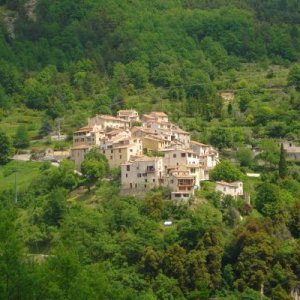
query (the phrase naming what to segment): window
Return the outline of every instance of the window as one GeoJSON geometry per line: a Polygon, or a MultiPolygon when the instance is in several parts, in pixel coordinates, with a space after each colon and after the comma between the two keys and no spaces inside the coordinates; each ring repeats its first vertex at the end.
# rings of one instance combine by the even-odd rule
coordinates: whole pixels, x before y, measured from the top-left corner
{"type": "Polygon", "coordinates": [[[181,196],[181,194],[177,194],[179,193],[175,194],[176,199],[177,198],[180,198],[181,196]]]}
{"type": "Polygon", "coordinates": [[[147,179],[145,179],[145,182],[147,182],[147,179]]]}
{"type": "Polygon", "coordinates": [[[173,158],[176,158],[176,154],[173,154],[173,158]]]}
{"type": "Polygon", "coordinates": [[[137,176],[138,178],[142,177],[140,172],[139,174],[138,172],[137,176]]]}
{"type": "Polygon", "coordinates": [[[153,179],[153,182],[155,182],[155,179],[153,179]]]}
{"type": "Polygon", "coordinates": [[[173,184],[174,182],[174,180],[169,181],[173,184]]]}
{"type": "Polygon", "coordinates": [[[128,174],[126,174],[126,179],[128,176],[128,174]]]}
{"type": "Polygon", "coordinates": [[[113,158],[113,156],[110,156],[111,161],[113,158]]]}
{"type": "Polygon", "coordinates": [[[119,149],[119,153],[121,153],[121,149],[119,149]]]}
{"type": "Polygon", "coordinates": [[[105,154],[105,150],[103,150],[103,154],[105,154]]]}
{"type": "Polygon", "coordinates": [[[133,149],[130,149],[130,152],[133,152],[133,149]]]}
{"type": "Polygon", "coordinates": [[[181,153],[181,157],[186,157],[186,154],[185,153],[181,153]]]}
{"type": "Polygon", "coordinates": [[[130,171],[130,165],[127,165],[126,167],[127,171],[130,171]]]}
{"type": "Polygon", "coordinates": [[[111,153],[113,153],[113,150],[111,150],[111,153]]]}
{"type": "Polygon", "coordinates": [[[191,173],[195,173],[195,168],[191,168],[191,173]]]}
{"type": "Polygon", "coordinates": [[[147,188],[147,185],[145,183],[144,187],[147,188]]]}
{"type": "Polygon", "coordinates": [[[226,191],[226,187],[224,187],[223,191],[226,191]]]}
{"type": "Polygon", "coordinates": [[[120,155],[120,159],[122,159],[122,155],[120,155]]]}

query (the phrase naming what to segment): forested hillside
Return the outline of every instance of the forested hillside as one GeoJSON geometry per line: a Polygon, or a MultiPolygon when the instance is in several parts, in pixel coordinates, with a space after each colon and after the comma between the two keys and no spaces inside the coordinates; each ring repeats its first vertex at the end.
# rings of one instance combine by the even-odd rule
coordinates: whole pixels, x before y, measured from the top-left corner
{"type": "MultiPolygon", "coordinates": [[[[157,299],[161,300],[184,299],[255,299],[291,300],[293,295],[300,290],[300,162],[287,160],[279,142],[285,140],[297,142],[300,138],[300,5],[298,0],[110,0],[0,0],[0,295],[0,299],[157,299]],[[225,178],[233,173],[244,182],[246,192],[251,197],[251,204],[229,197],[222,199],[211,182],[204,183],[193,202],[179,205],[167,200],[168,190],[153,190],[142,199],[120,195],[120,173],[118,169],[108,170],[104,162],[96,161],[103,171],[92,188],[74,171],[74,165],[68,160],[55,167],[49,163],[9,161],[13,154],[28,151],[35,153],[50,147],[61,150],[70,147],[74,130],[86,124],[86,119],[96,113],[111,114],[125,108],[135,108],[140,114],[154,110],[167,112],[171,120],[193,134],[192,139],[211,144],[220,151],[226,171],[225,178]],[[68,139],[63,142],[52,142],[48,136],[54,131],[58,120],[68,139]],[[235,98],[226,102],[220,95],[225,91],[232,93],[235,98]],[[259,173],[261,177],[249,178],[246,173],[259,173]],[[165,220],[172,220],[172,227],[164,226],[165,220]]],[[[218,169],[212,176],[219,180],[218,169]]]]}

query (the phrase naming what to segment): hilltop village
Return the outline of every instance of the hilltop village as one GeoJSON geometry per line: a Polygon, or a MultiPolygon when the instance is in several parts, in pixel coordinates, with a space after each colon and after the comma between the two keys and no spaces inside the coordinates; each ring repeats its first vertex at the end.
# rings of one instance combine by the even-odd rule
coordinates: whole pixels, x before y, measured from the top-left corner
{"type": "MultiPolygon", "coordinates": [[[[186,200],[193,196],[195,190],[200,188],[200,181],[209,180],[209,171],[213,169],[219,161],[219,152],[211,146],[191,140],[191,134],[183,130],[178,126],[169,121],[168,115],[163,112],[152,112],[143,115],[141,120],[136,110],[119,110],[117,116],[99,115],[88,119],[88,124],[75,132],[73,136],[73,146],[71,150],[71,158],[75,163],[76,169],[79,170],[85,156],[93,148],[105,155],[111,168],[121,167],[121,189],[123,193],[134,195],[144,194],[148,190],[161,186],[168,187],[171,191],[171,199],[186,200]]],[[[217,182],[216,189],[221,193],[236,196],[243,194],[242,182],[229,183],[225,182],[217,182]]]]}

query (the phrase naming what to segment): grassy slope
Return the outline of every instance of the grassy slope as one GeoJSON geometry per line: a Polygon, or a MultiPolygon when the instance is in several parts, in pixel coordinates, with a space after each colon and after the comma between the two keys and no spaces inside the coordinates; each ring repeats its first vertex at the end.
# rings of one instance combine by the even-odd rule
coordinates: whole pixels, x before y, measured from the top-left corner
{"type": "Polygon", "coordinates": [[[23,189],[27,186],[38,176],[41,163],[39,162],[28,162],[16,161],[12,161],[4,166],[0,166],[0,191],[14,188],[15,184],[15,170],[17,170],[17,186],[19,190],[23,189]]]}
{"type": "Polygon", "coordinates": [[[4,113],[0,111],[0,115],[1,129],[6,132],[9,136],[13,137],[16,131],[19,126],[24,126],[27,128],[28,132],[30,138],[34,138],[38,133],[41,123],[43,116],[43,112],[29,109],[20,107],[13,110],[8,113],[4,113]]]}

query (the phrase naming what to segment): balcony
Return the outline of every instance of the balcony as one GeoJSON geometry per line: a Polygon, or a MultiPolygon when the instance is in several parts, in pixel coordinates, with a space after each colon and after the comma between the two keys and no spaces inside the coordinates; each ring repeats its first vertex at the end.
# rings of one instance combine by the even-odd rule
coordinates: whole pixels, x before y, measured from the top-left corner
{"type": "Polygon", "coordinates": [[[190,186],[184,185],[180,185],[179,187],[178,185],[178,190],[181,191],[191,191],[193,188],[193,186],[188,185],[190,186]]]}

